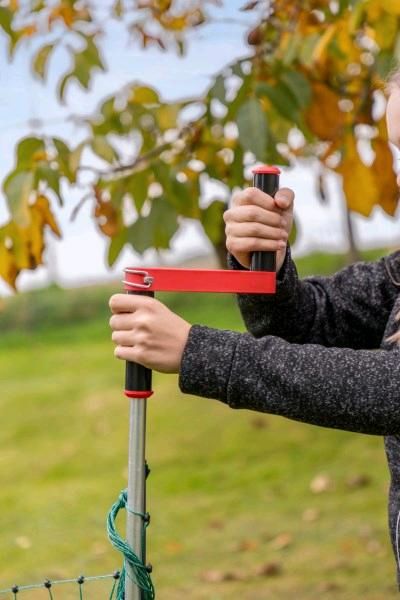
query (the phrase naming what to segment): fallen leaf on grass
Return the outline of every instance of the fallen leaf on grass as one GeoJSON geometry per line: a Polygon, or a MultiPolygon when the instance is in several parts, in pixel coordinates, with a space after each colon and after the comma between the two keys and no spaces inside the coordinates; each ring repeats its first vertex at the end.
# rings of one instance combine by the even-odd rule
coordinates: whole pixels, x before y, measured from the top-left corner
{"type": "Polygon", "coordinates": [[[253,429],[264,429],[268,427],[268,422],[266,418],[262,417],[255,417],[251,419],[250,423],[253,429]]]}
{"type": "Polygon", "coordinates": [[[219,583],[229,581],[237,581],[242,579],[246,579],[244,575],[238,572],[234,571],[211,570],[203,572],[200,576],[202,580],[208,583],[219,583]]]}
{"type": "Polygon", "coordinates": [[[268,562],[255,568],[254,573],[257,576],[269,577],[274,576],[279,576],[282,572],[282,567],[280,563],[274,562],[268,562]]]}
{"type": "Polygon", "coordinates": [[[371,481],[371,479],[368,475],[364,474],[359,474],[351,476],[346,480],[346,484],[348,488],[353,489],[361,488],[370,485],[371,481]]]}
{"type": "Polygon", "coordinates": [[[281,533],[274,538],[271,543],[272,547],[277,550],[285,549],[293,543],[293,536],[289,533],[281,533]]]}
{"type": "Polygon", "coordinates": [[[335,582],[324,581],[326,582],[321,582],[318,587],[317,590],[319,593],[323,593],[339,591],[341,590],[341,586],[335,582]]]}
{"type": "Polygon", "coordinates": [[[310,522],[308,523],[315,522],[320,516],[320,512],[318,509],[314,508],[307,508],[309,509],[305,509],[302,515],[302,520],[305,522],[310,522]]]}
{"type": "Polygon", "coordinates": [[[224,528],[225,524],[222,520],[218,519],[213,519],[208,522],[208,527],[212,528],[210,529],[215,529],[220,530],[224,528]]]}
{"type": "Polygon", "coordinates": [[[15,538],[15,542],[18,547],[25,550],[31,548],[32,544],[31,539],[26,536],[19,536],[15,538]]]}
{"type": "Polygon", "coordinates": [[[255,540],[251,539],[247,539],[239,542],[237,546],[237,551],[241,552],[250,551],[256,549],[258,546],[258,542],[255,540]]]}
{"type": "Polygon", "coordinates": [[[314,494],[322,493],[328,491],[332,488],[332,481],[330,477],[324,474],[319,474],[313,478],[310,484],[310,489],[314,494]]]}

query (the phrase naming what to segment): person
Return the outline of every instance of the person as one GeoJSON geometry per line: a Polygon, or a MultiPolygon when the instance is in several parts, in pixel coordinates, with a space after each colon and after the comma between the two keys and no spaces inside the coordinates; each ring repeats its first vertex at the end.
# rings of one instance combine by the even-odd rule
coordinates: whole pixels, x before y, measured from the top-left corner
{"type": "MultiPolygon", "coordinates": [[[[294,192],[284,187],[273,198],[254,188],[247,188],[234,195],[231,207],[225,213],[226,241],[231,269],[245,269],[249,267],[251,253],[257,250],[277,251],[277,295],[238,295],[238,301],[248,333],[217,330],[201,325],[191,325],[155,299],[138,295],[116,294],[110,299],[112,336],[116,357],[137,362],[149,368],[168,373],[179,373],[179,385],[183,392],[219,400],[236,409],[242,408],[275,414],[315,425],[361,433],[385,436],[385,446],[391,477],[388,502],[390,535],[400,580],[400,250],[375,262],[358,262],[329,277],[310,277],[299,280],[287,240],[292,224],[294,192]]],[[[390,140],[400,148],[400,74],[396,74],[389,83],[387,121],[390,140]]]]}

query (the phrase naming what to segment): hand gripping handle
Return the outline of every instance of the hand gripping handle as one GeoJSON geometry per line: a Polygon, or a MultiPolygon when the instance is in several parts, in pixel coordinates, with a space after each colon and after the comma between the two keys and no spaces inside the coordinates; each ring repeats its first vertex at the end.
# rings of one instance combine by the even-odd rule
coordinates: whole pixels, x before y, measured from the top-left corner
{"type": "MultiPolygon", "coordinates": [[[[279,179],[280,171],[277,167],[264,166],[253,169],[253,186],[274,197],[279,188],[279,179]]],[[[251,270],[258,271],[276,271],[276,252],[270,251],[257,251],[252,254],[251,263],[251,270]]]]}
{"type": "MultiPolygon", "coordinates": [[[[152,371],[149,369],[141,365],[131,361],[126,361],[125,378],[125,396],[132,398],[146,398],[152,395],[152,371]]],[[[154,292],[151,291],[139,292],[128,291],[129,294],[138,293],[152,297],[154,296],[154,292]]]]}

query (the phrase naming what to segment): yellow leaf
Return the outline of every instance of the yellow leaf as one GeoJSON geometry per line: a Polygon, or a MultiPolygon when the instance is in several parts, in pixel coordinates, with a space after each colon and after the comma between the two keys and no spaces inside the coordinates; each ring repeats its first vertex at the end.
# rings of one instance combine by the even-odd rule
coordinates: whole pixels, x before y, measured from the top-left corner
{"type": "Polygon", "coordinates": [[[395,174],[393,170],[393,156],[386,139],[379,137],[372,141],[372,146],[376,154],[374,162],[371,168],[372,169],[379,188],[379,194],[378,203],[388,215],[394,216],[398,205],[399,197],[399,191],[396,180],[395,174]]]}
{"type": "Polygon", "coordinates": [[[367,1],[365,9],[367,14],[368,21],[373,23],[379,20],[383,10],[383,6],[382,0],[371,0],[367,1]]]}
{"type": "MultiPolygon", "coordinates": [[[[375,34],[374,39],[381,49],[390,49],[394,42],[398,32],[398,19],[394,14],[383,13],[380,18],[375,21],[374,26],[374,32],[375,34]]],[[[400,1],[399,4],[400,7],[400,1]]]]}
{"type": "Polygon", "coordinates": [[[337,30],[337,24],[330,24],[323,34],[321,36],[313,51],[312,56],[312,61],[317,63],[321,61],[324,54],[326,54],[326,50],[330,43],[337,30]]]}
{"type": "Polygon", "coordinates": [[[37,32],[37,28],[36,24],[32,23],[33,24],[28,25],[17,31],[17,33],[20,39],[24,37],[30,37],[36,33],[37,32]]]}
{"type": "Polygon", "coordinates": [[[399,0],[380,0],[380,3],[383,9],[389,13],[393,15],[400,15],[400,4],[399,0]]]}
{"type": "Polygon", "coordinates": [[[49,226],[54,233],[59,237],[61,237],[61,233],[58,226],[56,222],[53,214],[50,209],[50,205],[49,201],[47,197],[43,195],[39,195],[35,203],[31,208],[31,212],[39,212],[41,220],[43,224],[49,226]]]}
{"type": "Polygon", "coordinates": [[[69,28],[73,28],[72,27],[74,23],[74,18],[75,14],[73,9],[69,3],[65,2],[61,2],[60,4],[55,6],[51,11],[49,15],[49,25],[51,25],[53,21],[60,19],[64,21],[65,25],[69,28]]]}
{"type": "Polygon", "coordinates": [[[354,135],[350,134],[346,136],[346,143],[343,154],[343,158],[339,166],[335,169],[343,178],[343,190],[345,195],[348,208],[351,210],[368,217],[373,209],[374,205],[378,203],[380,195],[380,186],[373,170],[362,162],[358,152],[354,135]]]}
{"type": "Polygon", "coordinates": [[[339,108],[339,98],[332,90],[322,83],[314,83],[312,87],[313,95],[312,103],[305,114],[306,123],[314,134],[322,140],[333,141],[342,135],[345,122],[345,114],[339,108]]]}
{"type": "Polygon", "coordinates": [[[16,281],[19,271],[16,264],[14,257],[11,251],[6,248],[4,244],[0,244],[0,274],[1,278],[5,281],[15,290],[16,288],[16,281]]]}

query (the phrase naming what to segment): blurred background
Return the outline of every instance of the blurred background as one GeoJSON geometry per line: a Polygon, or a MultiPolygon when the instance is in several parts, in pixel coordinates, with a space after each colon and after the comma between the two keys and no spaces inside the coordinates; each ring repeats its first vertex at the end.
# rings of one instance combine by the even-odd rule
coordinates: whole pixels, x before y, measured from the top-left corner
{"type": "MultiPolygon", "coordinates": [[[[176,265],[224,268],[225,255],[222,213],[234,191],[250,183],[252,166],[262,163],[276,164],[282,169],[281,184],[296,190],[295,221],[291,242],[301,275],[329,274],[357,259],[376,259],[398,247],[398,192],[395,180],[397,152],[388,142],[385,121],[385,81],[398,62],[400,50],[400,8],[395,0],[222,1],[136,0],[75,1],[7,0],[0,3],[0,128],[2,193],[0,203],[0,368],[2,416],[0,470],[0,590],[19,584],[111,572],[120,567],[121,558],[110,546],[105,533],[106,512],[126,485],[128,407],[122,394],[123,366],[113,359],[108,323],[108,297],[120,289],[125,266],[176,265]]],[[[394,565],[386,527],[387,474],[382,439],[310,427],[246,411],[235,412],[215,402],[180,396],[175,377],[156,375],[148,419],[149,501],[152,523],[148,531],[149,559],[154,565],[153,580],[160,599],[281,598],[388,598],[395,594],[394,565]]],[[[244,330],[233,296],[159,294],[169,307],[191,321],[221,328],[244,330]]],[[[112,586],[108,580],[85,587],[87,598],[106,598],[112,586]]],[[[75,583],[55,588],[56,598],[79,598],[75,583]]],[[[45,597],[41,590],[19,593],[23,597],[45,597]]]]}

